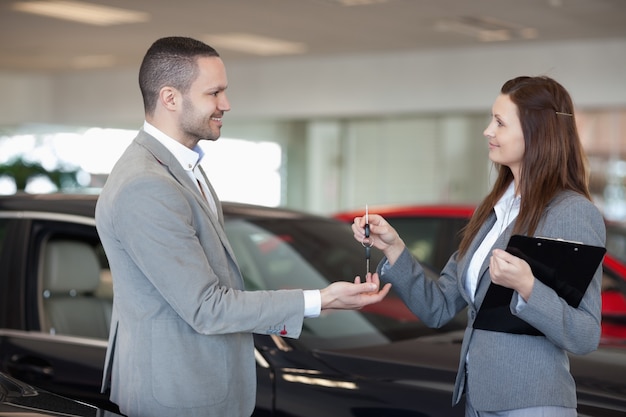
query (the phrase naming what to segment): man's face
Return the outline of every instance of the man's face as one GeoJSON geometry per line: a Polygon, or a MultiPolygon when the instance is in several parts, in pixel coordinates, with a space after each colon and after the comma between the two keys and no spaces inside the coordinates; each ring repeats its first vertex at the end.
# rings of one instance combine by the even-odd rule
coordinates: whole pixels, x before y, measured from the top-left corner
{"type": "Polygon", "coordinates": [[[180,128],[186,138],[196,143],[200,140],[216,140],[220,137],[223,114],[231,108],[225,92],[228,84],[225,67],[220,57],[202,57],[197,59],[198,75],[188,91],[183,97],[183,107],[180,117],[180,128]]]}

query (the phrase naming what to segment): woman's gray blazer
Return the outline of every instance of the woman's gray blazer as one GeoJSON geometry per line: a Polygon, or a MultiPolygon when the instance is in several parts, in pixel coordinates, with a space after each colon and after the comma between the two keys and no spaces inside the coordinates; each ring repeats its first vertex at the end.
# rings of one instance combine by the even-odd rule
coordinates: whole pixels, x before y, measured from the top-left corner
{"type": "MultiPolygon", "coordinates": [[[[410,309],[429,327],[439,327],[451,320],[459,311],[468,305],[468,326],[465,332],[452,404],[458,403],[465,390],[469,390],[473,406],[480,411],[495,411],[545,405],[576,407],[577,403],[574,381],[570,373],[567,352],[585,354],[596,349],[600,338],[602,267],[598,269],[578,308],[571,307],[550,288],[537,279],[526,306],[517,314],[514,309],[518,300],[517,292],[511,299],[511,312],[541,331],[545,336],[521,335],[473,329],[472,325],[490,283],[488,258],[484,261],[480,271],[475,301],[471,302],[464,288],[464,277],[472,255],[495,222],[493,212],[472,243],[467,255],[461,258],[455,253],[444,268],[438,280],[427,279],[422,268],[406,249],[397,261],[380,276],[383,281],[392,282],[395,289],[410,309]]],[[[596,246],[605,246],[605,227],[602,215],[592,202],[575,192],[562,192],[550,203],[544,214],[535,235],[581,242],[596,246]]],[[[498,238],[493,248],[505,249],[514,225],[510,225],[498,238]]],[[[383,259],[377,270],[382,272],[383,259]]]]}

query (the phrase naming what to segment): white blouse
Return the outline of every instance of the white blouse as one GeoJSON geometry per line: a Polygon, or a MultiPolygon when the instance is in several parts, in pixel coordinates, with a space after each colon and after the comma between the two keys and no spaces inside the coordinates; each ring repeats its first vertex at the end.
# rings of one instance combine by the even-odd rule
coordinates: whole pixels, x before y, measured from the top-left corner
{"type": "Polygon", "coordinates": [[[493,245],[501,234],[516,218],[519,213],[520,205],[520,197],[514,195],[514,184],[512,181],[509,187],[497,203],[494,208],[496,216],[496,222],[486,236],[474,254],[470,262],[465,278],[464,287],[472,302],[474,301],[475,293],[477,288],[480,269],[485,259],[490,255],[493,245]]]}

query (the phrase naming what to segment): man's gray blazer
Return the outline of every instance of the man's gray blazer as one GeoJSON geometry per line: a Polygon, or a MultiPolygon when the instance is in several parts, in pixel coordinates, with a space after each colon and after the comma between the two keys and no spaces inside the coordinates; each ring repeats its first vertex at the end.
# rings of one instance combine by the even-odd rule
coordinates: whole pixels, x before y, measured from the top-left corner
{"type": "MultiPolygon", "coordinates": [[[[469,390],[472,404],[478,411],[496,411],[545,405],[563,406],[575,408],[577,404],[574,380],[570,374],[567,351],[577,354],[585,354],[597,348],[600,336],[601,301],[600,290],[603,269],[599,267],[578,308],[572,308],[551,289],[537,279],[526,306],[517,314],[515,310],[519,296],[515,292],[511,302],[511,312],[542,332],[545,336],[520,335],[472,329],[472,325],[490,284],[488,256],[481,267],[475,301],[471,302],[464,288],[464,279],[471,257],[495,222],[495,213],[483,225],[465,257],[461,258],[454,254],[436,281],[425,277],[423,269],[406,249],[394,265],[383,274],[380,279],[393,283],[395,289],[410,309],[429,327],[439,327],[451,320],[459,311],[468,305],[468,326],[465,332],[452,404],[458,403],[465,389],[469,390]]],[[[573,192],[563,192],[550,202],[534,235],[582,242],[596,246],[605,246],[605,227],[602,215],[592,203],[582,196],[573,192]]],[[[492,247],[504,249],[510,237],[513,225],[509,225],[492,247]]],[[[385,260],[378,267],[379,274],[385,260]]]]}
{"type": "Polygon", "coordinates": [[[218,206],[218,214],[213,213],[197,187],[170,152],[153,137],[141,130],[113,169],[99,198],[96,209],[96,224],[108,258],[113,277],[114,299],[112,323],[103,378],[103,391],[111,387],[111,400],[119,405],[122,412],[132,417],[185,416],[249,416],[254,408],[256,389],[255,364],[252,333],[272,334],[284,329],[289,337],[298,337],[301,331],[304,311],[304,298],[301,290],[246,292],[238,265],[224,231],[221,207],[215,193],[211,190],[218,206]]]}

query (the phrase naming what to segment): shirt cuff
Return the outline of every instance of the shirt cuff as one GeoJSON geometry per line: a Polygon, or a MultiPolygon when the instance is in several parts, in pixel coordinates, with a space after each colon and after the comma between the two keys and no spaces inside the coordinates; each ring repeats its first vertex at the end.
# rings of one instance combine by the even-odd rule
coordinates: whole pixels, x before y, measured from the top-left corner
{"type": "Polygon", "coordinates": [[[318,317],[321,312],[321,295],[320,290],[303,290],[304,298],[304,317],[309,318],[318,317]]]}
{"type": "Polygon", "coordinates": [[[517,292],[514,292],[515,297],[517,297],[515,308],[515,313],[518,314],[526,307],[527,303],[517,292]]]}
{"type": "Polygon", "coordinates": [[[387,259],[386,258],[381,268],[381,275],[383,275],[387,273],[391,267],[391,265],[387,259]]]}

